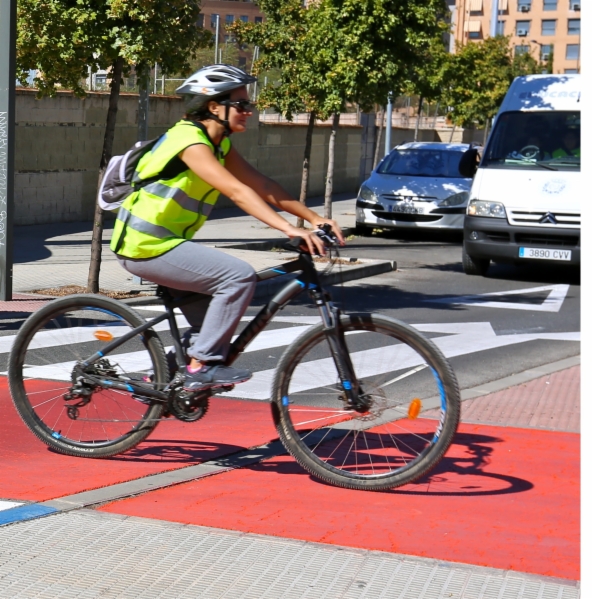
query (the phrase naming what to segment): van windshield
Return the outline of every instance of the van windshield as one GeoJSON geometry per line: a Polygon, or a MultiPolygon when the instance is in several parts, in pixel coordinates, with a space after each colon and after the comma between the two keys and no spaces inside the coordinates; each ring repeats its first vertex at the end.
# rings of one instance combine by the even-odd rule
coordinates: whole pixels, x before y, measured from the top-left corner
{"type": "Polygon", "coordinates": [[[461,178],[458,168],[463,152],[450,150],[394,149],[379,167],[378,172],[382,174],[427,177],[461,178]]]}
{"type": "Polygon", "coordinates": [[[580,170],[581,151],[580,146],[580,111],[543,111],[541,112],[506,112],[497,117],[493,132],[480,166],[486,167],[523,168],[546,168],[552,170],[580,170]]]}

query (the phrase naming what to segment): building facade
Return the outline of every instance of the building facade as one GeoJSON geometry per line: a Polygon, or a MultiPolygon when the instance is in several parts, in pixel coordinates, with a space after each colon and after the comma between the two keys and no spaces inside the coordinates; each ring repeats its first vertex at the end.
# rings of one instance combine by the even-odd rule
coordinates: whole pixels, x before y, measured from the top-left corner
{"type": "MultiPolygon", "coordinates": [[[[581,0],[498,0],[497,33],[511,37],[511,46],[515,53],[530,52],[540,62],[547,64],[551,61],[551,73],[580,73],[581,0]]],[[[453,33],[455,42],[462,45],[488,37],[490,33],[492,0],[456,0],[455,9],[453,13],[453,33]]]]}
{"type": "MultiPolygon", "coordinates": [[[[224,44],[234,43],[232,36],[227,32],[226,27],[232,24],[236,21],[253,22],[263,22],[264,16],[255,3],[250,0],[203,0],[198,25],[210,31],[215,35],[218,26],[219,44],[221,55],[218,62],[225,62],[224,55],[224,44]]],[[[251,54],[244,49],[238,48],[237,64],[242,68],[249,67],[251,62],[251,54]]]]}

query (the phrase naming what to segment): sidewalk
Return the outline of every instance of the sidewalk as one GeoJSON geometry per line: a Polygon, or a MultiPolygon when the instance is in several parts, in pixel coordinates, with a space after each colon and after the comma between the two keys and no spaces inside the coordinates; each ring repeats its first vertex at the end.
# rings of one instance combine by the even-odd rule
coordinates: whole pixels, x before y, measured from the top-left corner
{"type": "MultiPolygon", "coordinates": [[[[579,366],[576,358],[570,368],[567,360],[523,374],[523,383],[507,387],[513,377],[465,391],[460,430],[443,463],[430,477],[392,492],[367,494],[323,485],[304,474],[291,458],[268,452],[261,443],[274,437],[267,406],[252,402],[249,415],[224,400],[200,425],[200,434],[180,423],[150,438],[153,449],[166,439],[167,453],[137,451],[128,459],[82,461],[48,452],[25,430],[15,438],[0,434],[0,452],[4,457],[4,476],[0,484],[0,536],[0,598],[201,598],[316,598],[480,599],[579,598],[579,366]],[[199,436],[208,440],[206,456],[216,444],[220,457],[194,465],[167,460],[165,456],[184,455],[199,436]],[[251,439],[237,437],[236,419],[249,418],[251,439]],[[224,458],[229,442],[251,448],[224,458]],[[23,472],[23,462],[36,468],[23,472]]],[[[6,392],[0,389],[0,409],[11,419],[6,392]]],[[[15,414],[12,431],[19,427],[15,414]]]]}
{"type": "MultiPolygon", "coordinates": [[[[13,290],[15,294],[22,294],[33,290],[68,285],[87,285],[92,227],[90,223],[64,223],[17,227],[15,231],[13,290]]],[[[263,251],[276,247],[287,241],[279,232],[236,209],[215,210],[196,238],[199,242],[215,247],[249,262],[257,270],[275,266],[294,255],[263,251]]],[[[104,229],[102,260],[99,287],[110,290],[152,293],[155,287],[147,282],[139,284],[120,266],[108,246],[111,238],[113,221],[109,221],[104,229]]],[[[333,204],[333,217],[344,230],[353,229],[355,220],[355,198],[350,194],[343,194],[336,197],[333,204]]],[[[347,274],[345,280],[370,276],[394,269],[393,262],[364,260],[356,264],[342,266],[341,271],[347,274]]],[[[20,301],[13,304],[0,303],[0,311],[28,311],[22,303],[28,296],[14,296],[20,301]]],[[[324,213],[321,198],[313,198],[309,204],[319,213],[324,213]]],[[[268,285],[260,285],[264,292],[273,289],[268,285]]],[[[295,217],[287,216],[292,223],[295,217]]],[[[349,257],[346,247],[344,254],[349,257]]]]}

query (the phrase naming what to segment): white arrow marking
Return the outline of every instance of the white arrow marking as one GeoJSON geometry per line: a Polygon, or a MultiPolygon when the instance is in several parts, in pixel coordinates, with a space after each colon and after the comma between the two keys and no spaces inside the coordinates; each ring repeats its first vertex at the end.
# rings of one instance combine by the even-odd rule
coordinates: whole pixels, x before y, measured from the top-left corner
{"type": "Polygon", "coordinates": [[[559,312],[569,289],[569,285],[550,285],[544,286],[506,291],[488,293],[477,295],[471,295],[422,300],[426,302],[451,304],[454,305],[469,305],[481,307],[509,309],[548,312],[559,312]],[[535,293],[549,290],[550,292],[542,304],[533,305],[535,304],[516,302],[505,302],[489,301],[483,298],[502,296],[512,296],[524,294],[535,293]]]}

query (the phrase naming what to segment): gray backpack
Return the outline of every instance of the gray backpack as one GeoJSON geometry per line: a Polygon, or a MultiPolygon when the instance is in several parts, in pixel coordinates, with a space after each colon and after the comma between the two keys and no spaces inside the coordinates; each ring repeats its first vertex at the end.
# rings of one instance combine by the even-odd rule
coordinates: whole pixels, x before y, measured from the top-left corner
{"type": "Polygon", "coordinates": [[[123,155],[113,156],[110,160],[105,171],[98,193],[97,201],[103,210],[117,210],[129,195],[138,189],[161,177],[134,181],[134,176],[138,164],[142,157],[154,147],[161,137],[147,141],[139,141],[127,152],[123,155]]]}

